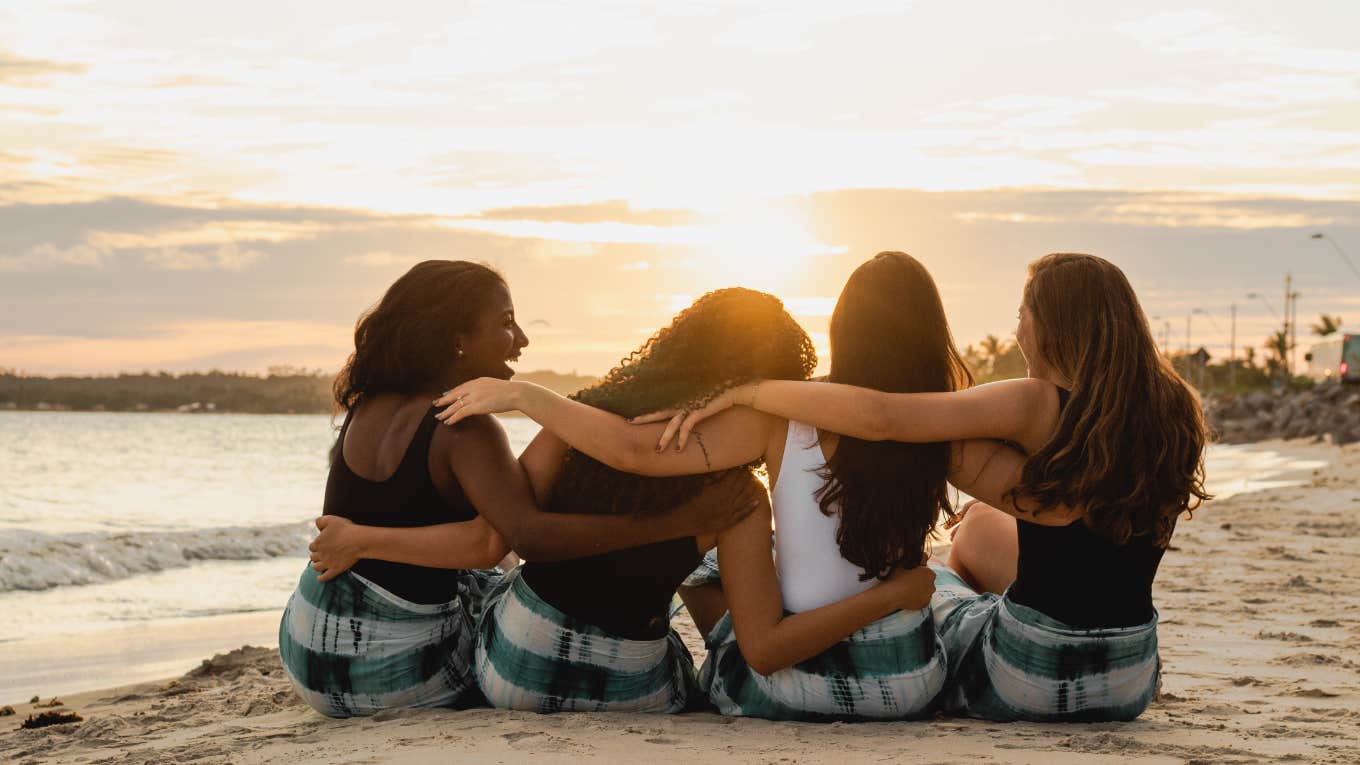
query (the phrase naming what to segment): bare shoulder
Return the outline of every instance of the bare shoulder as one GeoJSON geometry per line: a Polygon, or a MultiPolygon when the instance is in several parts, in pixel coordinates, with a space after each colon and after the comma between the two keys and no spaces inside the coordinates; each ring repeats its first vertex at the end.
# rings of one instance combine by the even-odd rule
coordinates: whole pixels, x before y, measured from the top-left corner
{"type": "Polygon", "coordinates": [[[467,448],[472,446],[497,447],[508,443],[508,438],[504,428],[495,416],[487,414],[468,417],[451,426],[440,424],[435,434],[435,443],[450,449],[457,447],[467,448]]]}
{"type": "Polygon", "coordinates": [[[1058,388],[1048,381],[1031,377],[996,381],[976,386],[970,389],[980,395],[1004,397],[1020,405],[1039,405],[1050,402],[1056,404],[1058,397],[1058,388]]]}

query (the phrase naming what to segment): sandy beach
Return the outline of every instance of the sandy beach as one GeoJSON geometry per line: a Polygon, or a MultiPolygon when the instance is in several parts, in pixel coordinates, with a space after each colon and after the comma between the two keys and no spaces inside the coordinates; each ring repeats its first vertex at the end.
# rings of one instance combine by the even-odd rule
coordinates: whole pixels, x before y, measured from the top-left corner
{"type": "MultiPolygon", "coordinates": [[[[16,714],[0,718],[0,761],[18,763],[257,763],[512,762],[616,761],[689,762],[716,755],[739,763],[845,761],[1073,763],[1241,763],[1275,761],[1352,763],[1360,759],[1360,590],[1353,582],[1360,569],[1360,447],[1278,441],[1264,445],[1292,458],[1326,460],[1326,468],[1278,477],[1302,482],[1214,500],[1181,525],[1156,583],[1164,677],[1160,698],[1134,723],[1062,725],[1002,724],[953,718],[907,723],[817,725],[723,718],[713,714],[663,715],[541,715],[495,711],[400,710],[356,720],[327,720],[297,701],[271,647],[247,648],[212,659],[182,677],[65,696],[57,709],[77,712],[84,722],[20,731],[19,723],[39,710],[29,703],[12,704],[16,714]]],[[[72,642],[73,663],[99,652],[99,646],[72,642]]],[[[681,620],[692,649],[703,655],[697,633],[681,620]]],[[[20,663],[25,658],[11,650],[1,660],[20,663]]]]}

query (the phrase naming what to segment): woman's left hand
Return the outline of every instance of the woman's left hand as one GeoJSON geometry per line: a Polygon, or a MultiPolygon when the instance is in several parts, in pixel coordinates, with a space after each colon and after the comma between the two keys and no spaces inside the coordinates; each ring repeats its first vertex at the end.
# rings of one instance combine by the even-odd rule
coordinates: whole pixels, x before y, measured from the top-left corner
{"type": "Polygon", "coordinates": [[[472,415],[497,413],[516,410],[518,406],[515,400],[515,382],[494,378],[479,378],[462,384],[446,393],[432,403],[437,407],[447,407],[435,417],[450,426],[472,415]]]}
{"type": "Polygon", "coordinates": [[[309,546],[311,565],[319,574],[318,579],[323,582],[332,580],[353,566],[363,557],[360,545],[361,536],[351,520],[340,516],[324,515],[316,519],[315,523],[320,533],[309,546]]]}

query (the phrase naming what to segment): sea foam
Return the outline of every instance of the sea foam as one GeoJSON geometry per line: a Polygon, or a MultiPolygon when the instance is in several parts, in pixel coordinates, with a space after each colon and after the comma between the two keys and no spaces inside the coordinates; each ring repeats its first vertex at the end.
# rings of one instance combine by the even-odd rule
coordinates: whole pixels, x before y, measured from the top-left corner
{"type": "Polygon", "coordinates": [[[255,560],[288,556],[304,557],[315,530],[310,522],[253,527],[227,527],[201,530],[162,532],[94,533],[51,535],[30,531],[0,531],[0,593],[15,590],[43,590],[66,585],[92,584],[192,565],[195,561],[216,560],[255,560]]]}

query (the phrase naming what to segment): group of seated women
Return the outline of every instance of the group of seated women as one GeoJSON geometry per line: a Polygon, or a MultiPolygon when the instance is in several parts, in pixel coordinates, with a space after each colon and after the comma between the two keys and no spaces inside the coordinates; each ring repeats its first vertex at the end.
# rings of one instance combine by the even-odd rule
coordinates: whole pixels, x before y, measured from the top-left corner
{"type": "Polygon", "coordinates": [[[344,717],[400,706],[494,707],[523,710],[669,712],[714,708],[723,714],[808,721],[914,719],[940,712],[1002,720],[1130,720],[1152,700],[1160,670],[1152,582],[1178,518],[1203,500],[1204,423],[1197,398],[1158,352],[1135,294],[1120,269],[1094,255],[1054,254],[1030,264],[1015,334],[1030,376],[976,387],[953,342],[938,291],[926,268],[905,253],[883,252],[858,267],[844,287],[831,318],[829,375],[811,382],[816,356],[809,337],[774,296],[738,287],[705,294],[596,383],[568,398],[512,378],[510,363],[526,345],[505,280],[484,265],[428,260],[398,279],[355,327],[355,350],[336,382],[336,402],[347,413],[332,453],[320,537],[280,625],[281,660],[303,699],[325,715],[344,717]],[[671,624],[677,592],[707,642],[707,658],[699,668],[671,624]],[[517,459],[494,412],[531,416],[543,429],[517,459]],[[945,525],[954,525],[946,559],[931,556],[945,525]],[[976,499],[956,515],[949,486],[976,499]]]}

